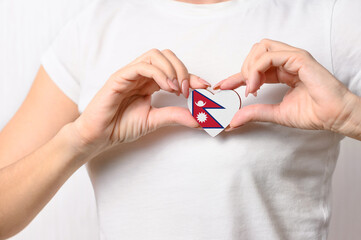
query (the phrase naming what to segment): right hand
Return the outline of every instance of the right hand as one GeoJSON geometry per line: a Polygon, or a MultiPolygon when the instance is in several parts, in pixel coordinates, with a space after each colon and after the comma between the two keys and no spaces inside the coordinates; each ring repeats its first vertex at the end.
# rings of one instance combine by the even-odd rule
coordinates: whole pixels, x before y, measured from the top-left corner
{"type": "Polygon", "coordinates": [[[186,108],[172,106],[161,108],[155,108],[151,106],[151,95],[155,92],[161,89],[178,95],[182,92],[187,99],[189,92],[189,87],[194,88],[205,88],[209,87],[209,83],[195,75],[189,74],[185,66],[172,51],[168,50],[161,51],[154,49],[144,54],[112,75],[92,100],[77,120],[73,124],[74,130],[77,137],[78,145],[87,147],[98,152],[117,144],[134,141],[143,136],[159,128],[170,125],[177,124],[183,125],[192,128],[200,127],[186,108]]]}

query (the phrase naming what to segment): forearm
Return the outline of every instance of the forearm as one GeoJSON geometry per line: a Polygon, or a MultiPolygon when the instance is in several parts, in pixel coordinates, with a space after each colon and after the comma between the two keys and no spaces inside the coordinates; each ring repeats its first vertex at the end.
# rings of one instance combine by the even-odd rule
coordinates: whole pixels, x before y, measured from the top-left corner
{"type": "Polygon", "coordinates": [[[0,170],[0,240],[15,234],[24,228],[39,212],[48,202],[68,178],[80,167],[86,162],[89,157],[85,152],[81,153],[74,146],[72,138],[72,132],[68,124],[59,131],[57,135],[47,143],[31,154],[0,170]]]}
{"type": "Polygon", "coordinates": [[[337,129],[333,130],[335,131],[346,136],[356,139],[361,141],[361,98],[354,94],[349,94],[350,102],[349,106],[348,106],[351,110],[344,122],[344,124],[337,129]]]}

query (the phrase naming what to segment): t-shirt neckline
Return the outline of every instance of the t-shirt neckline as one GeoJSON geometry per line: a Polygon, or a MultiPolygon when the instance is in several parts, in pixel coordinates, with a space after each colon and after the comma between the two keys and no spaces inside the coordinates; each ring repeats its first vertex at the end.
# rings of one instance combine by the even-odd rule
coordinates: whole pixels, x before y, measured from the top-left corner
{"type": "Polygon", "coordinates": [[[230,14],[237,9],[237,5],[239,4],[239,0],[230,0],[222,2],[217,3],[203,4],[197,4],[189,3],[173,0],[157,0],[155,4],[156,4],[158,8],[162,11],[167,11],[169,14],[198,17],[211,17],[230,14]]]}

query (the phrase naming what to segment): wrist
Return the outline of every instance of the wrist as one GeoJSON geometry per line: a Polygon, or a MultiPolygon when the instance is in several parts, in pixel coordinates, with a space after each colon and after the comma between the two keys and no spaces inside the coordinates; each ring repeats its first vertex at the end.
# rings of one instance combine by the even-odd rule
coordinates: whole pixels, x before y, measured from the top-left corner
{"type": "Polygon", "coordinates": [[[67,151],[71,158],[72,159],[82,165],[84,164],[95,156],[99,151],[98,152],[98,147],[86,141],[84,141],[78,132],[74,124],[75,123],[70,123],[66,125],[59,131],[58,135],[61,137],[61,138],[66,146],[67,151]]]}
{"type": "Polygon", "coordinates": [[[356,139],[361,140],[361,98],[354,94],[350,92],[348,92],[345,96],[344,98],[346,102],[345,109],[344,108],[345,116],[342,117],[343,120],[341,124],[337,127],[331,130],[336,132],[356,139]]]}

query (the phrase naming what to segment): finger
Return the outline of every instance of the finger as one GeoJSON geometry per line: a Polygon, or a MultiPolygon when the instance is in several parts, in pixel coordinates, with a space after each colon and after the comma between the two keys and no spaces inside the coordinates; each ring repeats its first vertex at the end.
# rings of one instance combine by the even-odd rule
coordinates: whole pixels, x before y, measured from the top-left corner
{"type": "Polygon", "coordinates": [[[263,73],[265,73],[265,82],[270,83],[284,83],[291,87],[295,87],[298,82],[302,81],[309,90],[318,89],[325,86],[324,79],[328,79],[333,76],[329,71],[316,61],[310,53],[302,49],[292,47],[282,43],[277,44],[288,46],[293,51],[283,51],[267,52],[254,64],[249,81],[253,84],[250,88],[250,92],[255,90],[258,86],[259,78],[262,78],[263,73]],[[253,74],[255,78],[251,77],[253,74]]]}
{"type": "Polygon", "coordinates": [[[182,93],[187,99],[189,95],[189,87],[194,88],[206,88],[210,86],[212,86],[208,82],[201,78],[191,74],[190,75],[186,67],[182,61],[177,57],[175,53],[168,49],[166,49],[161,52],[169,59],[169,60],[172,64],[175,70],[176,70],[177,78],[178,79],[174,79],[175,83],[178,83],[178,87],[179,86],[182,93]]]}
{"type": "Polygon", "coordinates": [[[180,107],[165,107],[163,108],[152,108],[149,114],[149,119],[148,117],[149,125],[150,129],[153,131],[157,129],[165,126],[174,125],[181,125],[186,126],[192,128],[196,128],[200,127],[196,120],[195,120],[191,114],[188,109],[180,107]]]}
{"type": "Polygon", "coordinates": [[[177,77],[177,72],[172,62],[163,53],[157,49],[152,49],[133,61],[133,64],[141,62],[145,62],[155,66],[162,70],[167,76],[167,83],[175,92],[179,92],[179,88],[178,84],[175,80],[177,77]]]}
{"type": "Polygon", "coordinates": [[[242,73],[237,73],[227,78],[216,84],[214,88],[215,90],[219,89],[224,90],[232,90],[241,86],[247,85],[246,84],[245,79],[242,73]]]}
{"type": "MultiPolygon", "coordinates": [[[[153,65],[149,64],[145,62],[140,62],[135,64],[127,66],[122,72],[121,70],[121,75],[120,77],[127,80],[131,82],[139,80],[139,76],[142,76],[146,78],[153,79],[160,88],[171,93],[173,90],[169,85],[167,82],[168,77],[167,76],[164,72],[157,67],[153,65]]],[[[127,86],[123,84],[122,84],[120,85],[126,88],[127,86]]],[[[117,78],[117,73],[116,75],[116,80],[117,78]]],[[[124,90],[126,89],[121,89],[124,90]]]]}
{"type": "MultiPolygon", "coordinates": [[[[286,44],[279,42],[267,39],[263,39],[258,43],[254,44],[251,49],[244,62],[243,63],[241,73],[238,73],[218,83],[213,89],[234,89],[240,86],[247,85],[247,80],[249,76],[249,72],[250,66],[253,66],[256,60],[258,60],[265,52],[275,50],[281,51],[279,50],[284,49],[288,50],[292,49],[296,49],[286,44]]],[[[248,94],[248,86],[246,89],[246,97],[248,94]]]]}
{"type": "Polygon", "coordinates": [[[184,81],[189,81],[189,74],[187,69],[183,63],[171,50],[167,49],[166,49],[162,51],[163,55],[169,60],[175,70],[176,76],[176,78],[173,78],[172,81],[177,87],[178,91],[182,92],[182,93],[185,97],[186,95],[189,90],[185,88],[186,84],[184,81]]]}
{"type": "Polygon", "coordinates": [[[250,58],[252,57],[252,53],[253,53],[257,46],[257,43],[253,45],[247,56],[242,65],[241,70],[242,73],[246,80],[247,78],[248,80],[248,72],[249,66],[248,68],[250,58]]]}
{"type": "Polygon", "coordinates": [[[143,96],[147,95],[151,95],[155,92],[160,90],[160,87],[153,80],[151,81],[145,82],[144,85],[143,85],[134,92],[134,95],[143,95],[143,96]]]}
{"type": "MultiPolygon", "coordinates": [[[[277,51],[275,52],[267,52],[262,55],[255,63],[250,69],[249,76],[249,84],[248,88],[250,93],[257,91],[262,84],[267,81],[272,82],[278,82],[277,71],[276,67],[283,70],[290,74],[297,76],[299,71],[302,66],[303,61],[301,59],[302,57],[299,52],[293,51],[277,51]],[[266,71],[270,70],[267,76],[266,75],[266,71]]],[[[298,78],[285,78],[287,84],[291,86],[294,85],[298,78]]]]}
{"type": "Polygon", "coordinates": [[[268,122],[279,123],[278,119],[279,115],[279,105],[277,104],[270,105],[268,104],[255,104],[253,105],[245,106],[238,111],[233,118],[230,124],[230,128],[229,131],[230,131],[245,124],[249,122],[268,122]]]}
{"type": "MultiPolygon", "coordinates": [[[[244,62],[242,68],[242,73],[245,78],[246,84],[247,82],[248,84],[248,79],[250,76],[250,71],[252,67],[255,63],[264,53],[272,51],[293,51],[300,50],[296,48],[281,42],[268,39],[263,39],[258,43],[254,44],[250,52],[244,62]]],[[[257,89],[254,89],[254,86],[250,87],[247,85],[246,92],[246,96],[247,96],[249,92],[255,93],[258,89],[263,83],[260,83],[257,89]]],[[[264,76],[260,78],[265,81],[268,79],[264,76]]],[[[276,81],[268,81],[268,83],[273,83],[276,81]]],[[[275,75],[271,74],[272,78],[275,75]]]]}
{"type": "Polygon", "coordinates": [[[282,42],[269,39],[263,39],[258,43],[261,45],[267,50],[265,51],[294,51],[299,50],[298,48],[294,47],[282,42]]]}
{"type": "Polygon", "coordinates": [[[250,52],[247,62],[244,64],[246,64],[245,69],[246,67],[247,77],[249,77],[249,73],[251,66],[253,66],[256,60],[258,60],[262,54],[263,54],[268,51],[266,46],[260,43],[256,43],[253,48],[251,54],[250,52]]]}
{"type": "Polygon", "coordinates": [[[215,90],[221,89],[220,88],[220,86],[228,79],[224,79],[222,80],[216,84],[215,85],[213,88],[215,90]]]}
{"type": "MultiPolygon", "coordinates": [[[[259,43],[254,50],[248,62],[248,64],[247,68],[248,74],[250,73],[251,69],[255,64],[256,61],[259,60],[260,57],[264,55],[263,54],[269,51],[268,47],[264,44],[263,43],[259,43]]],[[[248,85],[246,91],[246,96],[248,95],[250,87],[248,85]]],[[[265,81],[266,80],[264,77],[261,79],[265,81]]],[[[260,86],[264,83],[262,81],[259,86],[260,86]]],[[[248,77],[250,76],[249,74],[248,77]]],[[[255,91],[257,91],[256,89],[255,91]]]]}
{"type": "Polygon", "coordinates": [[[245,85],[246,85],[246,79],[248,79],[248,68],[249,62],[252,57],[254,51],[256,50],[258,43],[257,43],[252,46],[252,47],[249,53],[245,59],[242,65],[241,72],[233,75],[223,80],[215,85],[214,90],[221,89],[234,89],[240,86],[245,85]],[[225,84],[225,85],[222,84],[226,83],[225,84]]]}
{"type": "Polygon", "coordinates": [[[189,74],[189,76],[190,88],[195,89],[205,89],[211,86],[211,84],[203,79],[195,75],[191,74],[189,74]]]}

